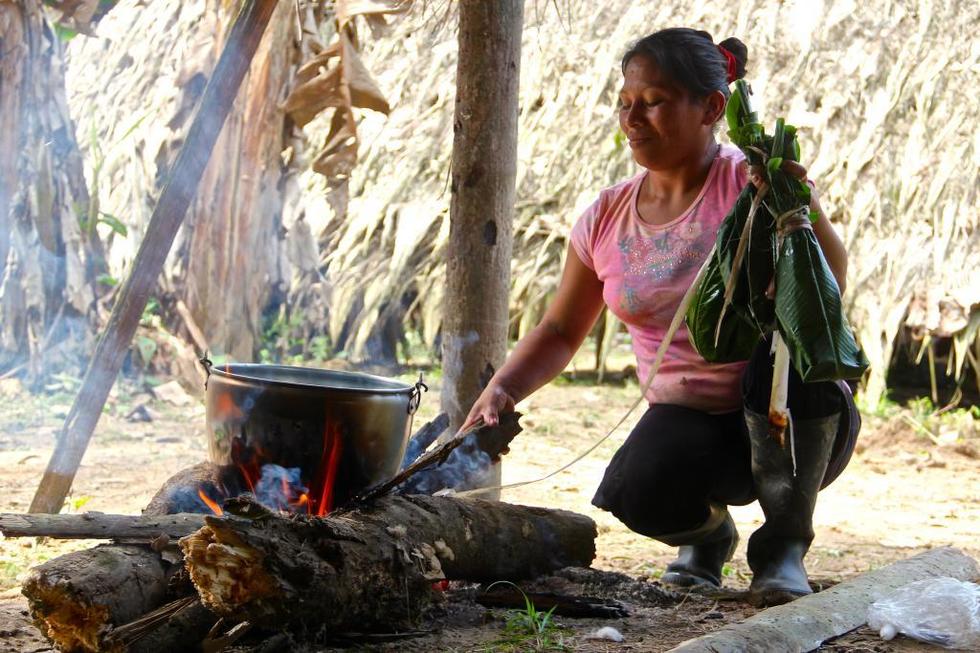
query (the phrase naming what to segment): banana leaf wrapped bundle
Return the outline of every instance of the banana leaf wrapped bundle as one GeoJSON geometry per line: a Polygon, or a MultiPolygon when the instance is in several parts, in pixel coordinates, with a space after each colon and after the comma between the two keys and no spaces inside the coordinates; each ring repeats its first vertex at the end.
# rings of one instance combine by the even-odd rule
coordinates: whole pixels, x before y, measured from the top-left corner
{"type": "Polygon", "coordinates": [[[805,382],[859,378],[869,366],[843,314],[839,289],[810,225],[816,215],[809,212],[810,187],[784,170],[784,161],[799,162],[799,148],[795,128],[779,119],[772,135],[766,134],[750,104],[748,84],[739,79],[725,109],[731,141],[743,150],[760,188],[750,184],[744,189],[719,230],[715,252],[686,317],[693,346],[709,361],[746,360],[751,352],[747,345],[751,336],[757,341],[765,334],[776,330],[788,349],[789,359],[805,382]],[[775,299],[767,297],[767,290],[774,279],[775,299]]]}

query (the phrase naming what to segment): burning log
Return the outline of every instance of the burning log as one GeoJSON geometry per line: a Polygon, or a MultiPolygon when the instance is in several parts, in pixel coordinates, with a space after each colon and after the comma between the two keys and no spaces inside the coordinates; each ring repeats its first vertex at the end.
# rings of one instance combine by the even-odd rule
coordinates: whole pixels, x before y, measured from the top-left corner
{"type": "Polygon", "coordinates": [[[379,499],[371,506],[322,518],[287,517],[266,513],[253,520],[206,517],[207,526],[180,541],[190,576],[204,604],[218,614],[278,628],[370,631],[411,626],[433,598],[432,582],[441,579],[464,579],[478,581],[527,579],[566,566],[589,566],[595,554],[596,527],[592,519],[569,512],[470,499],[420,496],[390,496],[379,499]]]}

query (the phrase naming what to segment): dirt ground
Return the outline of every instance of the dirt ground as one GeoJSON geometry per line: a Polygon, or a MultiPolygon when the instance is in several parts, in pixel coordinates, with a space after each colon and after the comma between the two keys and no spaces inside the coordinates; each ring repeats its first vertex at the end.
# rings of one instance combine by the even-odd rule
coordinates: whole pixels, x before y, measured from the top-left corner
{"type": "MultiPolygon", "coordinates": [[[[905,413],[886,418],[867,418],[858,452],[844,475],[821,494],[815,516],[816,539],[806,562],[811,578],[832,583],[937,546],[952,545],[980,559],[980,443],[975,425],[966,433],[927,438],[905,413]]],[[[455,601],[467,588],[451,590],[447,606],[435,616],[431,636],[374,646],[386,650],[443,651],[498,651],[538,649],[586,651],[659,651],[754,613],[746,604],[691,595],[664,604],[657,578],[673,556],[672,548],[632,533],[611,516],[591,506],[590,499],[609,458],[628,433],[625,427],[583,460],[546,481],[503,491],[506,501],[568,509],[588,515],[598,523],[597,557],[592,568],[628,576],[601,576],[618,587],[632,613],[628,617],[604,621],[558,618],[545,643],[515,634],[507,625],[508,613],[455,601]],[[589,634],[606,624],[617,628],[626,640],[622,643],[588,639],[589,634]]],[[[200,401],[168,387],[149,393],[148,386],[124,385],[113,394],[82,467],[65,510],[138,513],[165,479],[180,469],[205,459],[204,412],[200,401]]],[[[639,391],[634,383],[601,386],[558,380],[521,405],[524,429],[503,464],[505,484],[542,477],[589,447],[625,412],[639,391]]],[[[53,384],[47,396],[28,396],[16,381],[0,381],[0,512],[25,512],[73,396],[71,384],[53,384]]],[[[92,543],[18,540],[0,540],[0,651],[45,651],[47,645],[30,623],[18,587],[31,565],[92,543]]],[[[726,567],[725,586],[743,590],[751,579],[745,560],[745,540],[761,523],[761,512],[755,504],[731,510],[743,539],[733,563],[726,567]]],[[[829,651],[904,651],[928,648],[901,638],[886,644],[865,628],[822,647],[829,651]]],[[[416,427],[434,414],[439,391],[434,387],[416,419],[416,427]]],[[[581,582],[570,590],[604,590],[581,582]]]]}

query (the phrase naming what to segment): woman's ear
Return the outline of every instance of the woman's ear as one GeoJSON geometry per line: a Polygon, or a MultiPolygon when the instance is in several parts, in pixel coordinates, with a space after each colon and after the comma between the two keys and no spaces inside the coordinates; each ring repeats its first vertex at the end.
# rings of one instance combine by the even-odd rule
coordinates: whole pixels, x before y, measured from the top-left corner
{"type": "Polygon", "coordinates": [[[704,100],[704,113],[703,124],[710,126],[715,124],[722,116],[724,112],[727,100],[724,94],[720,91],[712,91],[704,100]]]}

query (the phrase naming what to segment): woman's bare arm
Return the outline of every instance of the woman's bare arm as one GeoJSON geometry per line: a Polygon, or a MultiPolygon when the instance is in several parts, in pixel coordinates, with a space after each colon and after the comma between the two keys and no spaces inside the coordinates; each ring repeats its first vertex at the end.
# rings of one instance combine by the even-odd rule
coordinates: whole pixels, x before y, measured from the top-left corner
{"type": "Polygon", "coordinates": [[[471,426],[482,418],[485,423],[496,424],[499,414],[513,410],[514,405],[551,380],[565,368],[592,328],[603,306],[602,285],[595,273],[583,263],[573,248],[569,248],[563,275],[555,298],[549,306],[541,322],[518,343],[504,365],[496,373],[469,412],[464,428],[471,426]]]}

